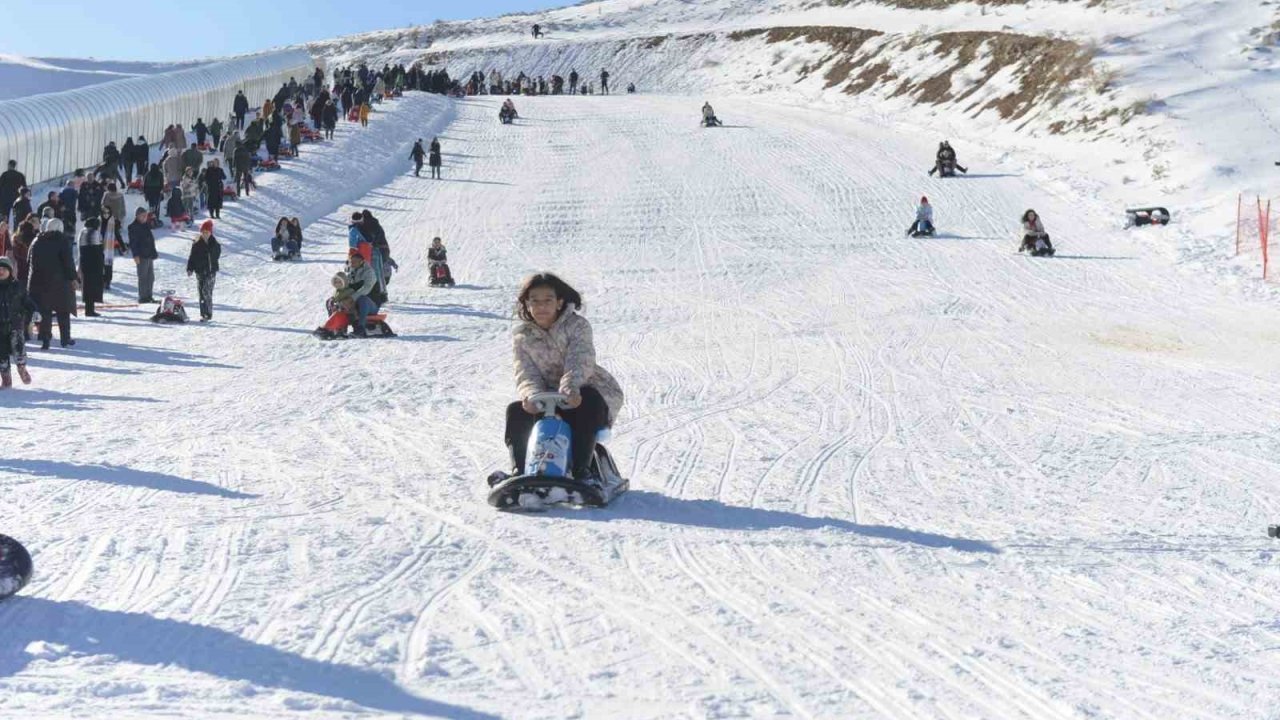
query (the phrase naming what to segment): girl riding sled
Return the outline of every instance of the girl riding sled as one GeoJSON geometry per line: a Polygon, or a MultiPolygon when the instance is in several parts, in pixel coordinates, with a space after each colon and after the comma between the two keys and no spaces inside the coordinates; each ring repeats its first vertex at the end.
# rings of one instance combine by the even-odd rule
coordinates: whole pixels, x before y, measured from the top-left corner
{"type": "Polygon", "coordinates": [[[591,325],[579,311],[582,306],[581,295],[555,274],[539,273],[525,279],[518,295],[516,313],[521,322],[513,335],[513,360],[519,400],[508,406],[505,437],[515,475],[524,475],[528,437],[539,418],[538,409],[528,399],[539,392],[559,392],[568,396],[568,408],[559,412],[571,429],[572,473],[575,480],[592,482],[591,459],[595,451],[597,432],[612,425],[623,402],[623,393],[616,380],[596,362],[591,325]]]}

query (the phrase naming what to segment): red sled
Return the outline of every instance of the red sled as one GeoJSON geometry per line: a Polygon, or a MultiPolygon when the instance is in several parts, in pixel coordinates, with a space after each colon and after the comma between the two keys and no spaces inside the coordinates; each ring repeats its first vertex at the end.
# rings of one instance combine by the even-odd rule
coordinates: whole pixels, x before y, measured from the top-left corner
{"type": "Polygon", "coordinates": [[[347,119],[351,122],[355,122],[359,121],[359,112],[358,108],[353,108],[348,114],[347,119]]]}
{"type": "Polygon", "coordinates": [[[204,152],[209,152],[213,149],[211,143],[205,142],[207,143],[202,143],[198,145],[198,149],[204,152]]]}
{"type": "Polygon", "coordinates": [[[275,160],[268,158],[259,162],[257,168],[263,171],[273,171],[281,169],[279,163],[275,160]]]}
{"type": "MultiPolygon", "coordinates": [[[[340,310],[333,313],[325,323],[313,331],[314,335],[323,340],[346,339],[348,326],[352,325],[357,321],[353,314],[340,310]]],[[[395,337],[396,335],[386,322],[386,313],[372,313],[366,317],[365,331],[368,337],[395,337]]]]}
{"type": "Polygon", "coordinates": [[[142,178],[137,178],[130,182],[126,188],[130,191],[141,191],[143,187],[143,182],[142,178]]]}

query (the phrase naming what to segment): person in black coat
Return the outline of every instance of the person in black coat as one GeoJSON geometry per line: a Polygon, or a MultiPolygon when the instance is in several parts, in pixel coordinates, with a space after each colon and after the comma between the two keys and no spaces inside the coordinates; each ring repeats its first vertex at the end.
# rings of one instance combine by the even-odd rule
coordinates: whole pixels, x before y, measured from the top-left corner
{"type": "Polygon", "coordinates": [[[12,208],[14,217],[10,227],[15,227],[33,213],[30,188],[23,187],[17,200],[13,203],[12,208]]]}
{"type": "Polygon", "coordinates": [[[18,171],[16,160],[9,160],[7,170],[0,174],[0,218],[7,218],[10,210],[20,195],[21,189],[28,185],[24,174],[18,171]]]}
{"type": "Polygon", "coordinates": [[[153,163],[143,179],[143,189],[144,197],[150,208],[151,212],[158,217],[160,213],[160,205],[164,198],[165,183],[164,176],[158,163],[153,163]]]}
{"type": "Polygon", "coordinates": [[[441,178],[441,174],[442,158],[438,141],[433,141],[429,157],[429,163],[432,178],[438,179],[441,178]]]}
{"type": "Polygon", "coordinates": [[[334,101],[331,98],[328,103],[324,106],[322,117],[323,126],[326,139],[331,140],[333,139],[336,126],[338,119],[338,109],[334,101]]]}
{"type": "Polygon", "coordinates": [[[132,137],[128,137],[119,151],[125,176],[125,190],[132,183],[134,175],[136,148],[132,137]]]}
{"type": "Polygon", "coordinates": [[[426,152],[422,144],[422,140],[418,139],[411,150],[410,157],[414,162],[415,168],[414,172],[416,177],[420,176],[420,171],[423,166],[426,152]]]}
{"type": "Polygon", "coordinates": [[[140,135],[137,142],[134,147],[134,154],[135,174],[140,178],[146,175],[150,166],[150,147],[144,136],[140,135]]]}
{"type": "Polygon", "coordinates": [[[193,243],[187,263],[187,276],[195,275],[197,281],[201,321],[206,322],[212,319],[214,281],[218,272],[221,247],[213,233],[215,223],[211,220],[205,220],[201,226],[199,235],[193,243]]]}
{"type": "Polygon", "coordinates": [[[71,244],[63,232],[63,226],[61,220],[53,219],[31,245],[28,256],[29,268],[28,292],[44,313],[38,327],[38,337],[41,341],[43,349],[48,349],[51,341],[51,326],[53,315],[57,314],[61,347],[67,347],[76,344],[71,337],[70,315],[75,311],[74,292],[78,288],[77,275],[72,256],[71,244]]]}
{"type": "Polygon", "coordinates": [[[135,215],[135,221],[127,227],[129,253],[133,256],[137,272],[138,303],[153,303],[154,271],[154,262],[158,257],[154,235],[148,221],[146,208],[138,208],[135,215]]]}
{"type": "Polygon", "coordinates": [[[196,136],[197,144],[200,145],[204,145],[209,131],[208,127],[201,118],[198,118],[196,122],[193,126],[193,130],[196,136]]]}
{"type": "Polygon", "coordinates": [[[24,384],[29,384],[32,380],[26,368],[25,336],[28,317],[38,317],[39,309],[18,279],[14,260],[0,255],[0,388],[11,388],[10,362],[17,365],[18,373],[24,384]]]}
{"type": "Polygon", "coordinates": [[[220,211],[223,206],[223,190],[227,177],[225,171],[221,168],[219,160],[213,158],[204,172],[204,183],[206,190],[208,208],[211,218],[220,218],[220,211]]]}
{"type": "Polygon", "coordinates": [[[233,112],[235,116],[236,125],[236,129],[243,131],[245,127],[245,117],[249,107],[249,102],[242,89],[237,94],[233,102],[233,112]]]}

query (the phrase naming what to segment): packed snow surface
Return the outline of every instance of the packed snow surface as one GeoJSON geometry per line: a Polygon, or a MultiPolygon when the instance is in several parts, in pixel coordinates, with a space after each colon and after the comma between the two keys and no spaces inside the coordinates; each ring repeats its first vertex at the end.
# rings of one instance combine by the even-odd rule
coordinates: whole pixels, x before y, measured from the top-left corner
{"type": "MultiPolygon", "coordinates": [[[[367,131],[343,122],[335,143],[309,146],[247,201],[228,204],[217,232],[225,247],[213,325],[154,326],[146,308],[109,309],[101,320],[77,319],[75,348],[31,353],[35,384],[1,396],[0,527],[33,550],[37,575],[23,594],[0,605],[0,714],[32,718],[261,716],[372,717],[1256,718],[1275,708],[1280,574],[1264,525],[1278,516],[1279,310],[1183,272],[1152,248],[1164,230],[1120,231],[1113,208],[1062,186],[1048,192],[1012,160],[960,149],[968,177],[926,178],[934,140],[859,119],[730,97],[711,98],[726,127],[700,129],[696,100],[640,96],[520,99],[517,125],[499,125],[496,97],[455,102],[413,94],[378,111],[367,131]],[[520,277],[547,268],[582,290],[601,360],[628,393],[610,445],[633,489],[608,509],[509,516],[486,506],[483,477],[503,464],[502,417],[513,390],[508,319],[520,277]],[[391,285],[390,321],[399,339],[321,343],[309,335],[345,252],[345,217],[367,207],[383,221],[400,271],[391,285]],[[302,263],[270,263],[266,236],[282,214],[302,216],[307,236],[302,263]],[[1016,218],[1029,206],[1040,211],[1060,253],[1051,260],[1017,255],[1016,218]],[[407,174],[409,143],[440,133],[445,180],[407,174]],[[432,236],[445,238],[458,288],[429,288],[425,252],[432,236]],[[939,238],[904,238],[921,194],[935,204],[939,238]]],[[[195,291],[182,272],[191,233],[162,236],[157,286],[195,291]]],[[[110,301],[129,303],[135,278],[123,260],[110,301]]]]}

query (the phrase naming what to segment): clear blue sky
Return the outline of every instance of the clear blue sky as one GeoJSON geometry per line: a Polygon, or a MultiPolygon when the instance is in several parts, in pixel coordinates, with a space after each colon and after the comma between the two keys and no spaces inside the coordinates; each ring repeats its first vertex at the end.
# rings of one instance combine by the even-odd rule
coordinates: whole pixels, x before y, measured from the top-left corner
{"type": "Polygon", "coordinates": [[[504,13],[558,7],[573,4],[572,0],[212,0],[45,0],[6,7],[0,26],[0,52],[35,57],[89,57],[120,60],[173,60],[250,52],[271,47],[350,34],[448,20],[488,17],[504,13]]]}

